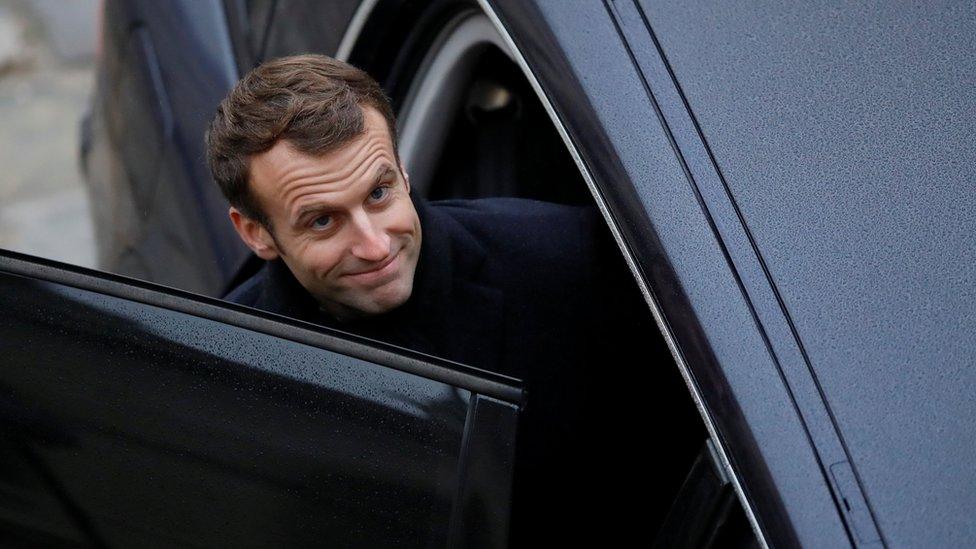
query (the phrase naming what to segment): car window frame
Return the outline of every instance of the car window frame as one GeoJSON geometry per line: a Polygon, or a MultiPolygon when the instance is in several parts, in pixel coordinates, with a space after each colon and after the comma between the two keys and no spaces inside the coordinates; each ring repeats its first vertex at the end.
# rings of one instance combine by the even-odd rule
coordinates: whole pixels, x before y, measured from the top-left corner
{"type": "Polygon", "coordinates": [[[566,125],[560,118],[553,104],[525,56],[489,0],[477,0],[478,5],[490,20],[507,45],[509,52],[536,94],[576,165],[639,288],[668,347],[706,428],[709,438],[713,442],[719,463],[730,480],[738,500],[744,511],[757,540],[762,547],[769,547],[768,542],[739,475],[733,467],[729,452],[705,403],[705,399],[697,386],[690,368],[678,346],[675,336],[640,269],[637,260],[628,245],[616,219],[566,125]]]}

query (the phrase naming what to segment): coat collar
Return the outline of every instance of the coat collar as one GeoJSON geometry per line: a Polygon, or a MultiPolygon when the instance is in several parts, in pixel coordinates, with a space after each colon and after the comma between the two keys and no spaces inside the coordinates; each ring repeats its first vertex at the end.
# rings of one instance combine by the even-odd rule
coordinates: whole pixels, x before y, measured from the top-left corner
{"type": "Polygon", "coordinates": [[[497,369],[504,339],[503,332],[504,293],[500,288],[489,285],[486,271],[490,268],[491,258],[484,244],[472,234],[459,221],[444,210],[419,199],[414,199],[424,233],[414,291],[411,298],[401,309],[418,328],[437,343],[433,354],[482,368],[497,369]]]}

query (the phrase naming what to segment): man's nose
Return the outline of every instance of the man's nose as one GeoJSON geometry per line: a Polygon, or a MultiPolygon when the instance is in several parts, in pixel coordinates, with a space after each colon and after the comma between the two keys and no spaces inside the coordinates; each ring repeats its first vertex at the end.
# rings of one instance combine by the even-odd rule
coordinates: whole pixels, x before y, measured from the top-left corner
{"type": "Polygon", "coordinates": [[[356,229],[355,239],[351,248],[351,252],[355,257],[368,261],[380,261],[386,258],[390,251],[390,238],[388,234],[367,214],[363,211],[360,215],[354,216],[353,223],[356,229]]]}

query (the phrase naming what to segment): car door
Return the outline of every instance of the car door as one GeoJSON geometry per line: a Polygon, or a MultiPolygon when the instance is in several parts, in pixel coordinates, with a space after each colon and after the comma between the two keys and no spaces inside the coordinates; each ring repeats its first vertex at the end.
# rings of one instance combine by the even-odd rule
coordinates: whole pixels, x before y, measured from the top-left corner
{"type": "Polygon", "coordinates": [[[4,358],[0,376],[0,537],[6,545],[225,546],[310,545],[377,546],[503,545],[507,537],[515,429],[522,393],[518,381],[219,301],[151,284],[4,251],[0,253],[0,349],[4,358]]]}

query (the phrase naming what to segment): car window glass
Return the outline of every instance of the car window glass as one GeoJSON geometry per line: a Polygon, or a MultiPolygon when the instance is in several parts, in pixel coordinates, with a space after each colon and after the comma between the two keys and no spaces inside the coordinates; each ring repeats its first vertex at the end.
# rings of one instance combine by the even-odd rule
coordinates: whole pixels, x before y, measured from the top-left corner
{"type": "Polygon", "coordinates": [[[273,16],[273,12],[278,0],[245,0],[244,6],[248,29],[247,31],[249,47],[249,53],[256,58],[260,55],[263,50],[263,44],[273,16]]]}
{"type": "Polygon", "coordinates": [[[258,20],[267,10],[266,4],[275,4],[272,19],[266,27],[255,26],[256,29],[267,28],[268,34],[262,37],[263,50],[254,49],[259,53],[261,60],[307,52],[334,54],[342,38],[344,30],[360,2],[356,0],[331,0],[326,2],[315,0],[249,0],[255,9],[250,9],[253,24],[264,23],[264,19],[258,20]]]}

